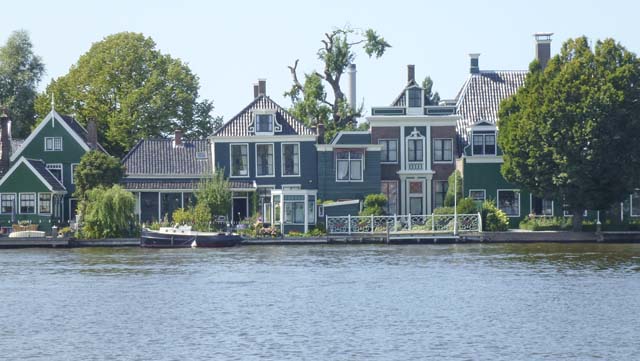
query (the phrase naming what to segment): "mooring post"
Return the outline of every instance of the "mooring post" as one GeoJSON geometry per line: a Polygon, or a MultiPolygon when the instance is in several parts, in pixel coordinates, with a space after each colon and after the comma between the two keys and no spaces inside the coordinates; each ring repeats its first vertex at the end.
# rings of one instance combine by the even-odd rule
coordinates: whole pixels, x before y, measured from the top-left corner
{"type": "Polygon", "coordinates": [[[374,216],[372,213],[371,218],[371,228],[370,232],[373,233],[374,233],[374,216]]]}
{"type": "Polygon", "coordinates": [[[352,215],[348,214],[348,233],[350,236],[351,232],[351,216],[352,215]]]}
{"type": "Polygon", "coordinates": [[[411,216],[410,212],[408,215],[408,230],[411,231],[412,227],[411,216]]]}
{"type": "Polygon", "coordinates": [[[433,213],[431,214],[432,226],[432,233],[435,233],[435,214],[433,213]]]}
{"type": "Polygon", "coordinates": [[[398,230],[397,225],[397,214],[394,213],[393,219],[394,223],[394,231],[397,231],[398,230]]]}
{"type": "Polygon", "coordinates": [[[389,234],[390,236],[389,223],[387,218],[386,227],[386,244],[389,244],[389,234]]]}

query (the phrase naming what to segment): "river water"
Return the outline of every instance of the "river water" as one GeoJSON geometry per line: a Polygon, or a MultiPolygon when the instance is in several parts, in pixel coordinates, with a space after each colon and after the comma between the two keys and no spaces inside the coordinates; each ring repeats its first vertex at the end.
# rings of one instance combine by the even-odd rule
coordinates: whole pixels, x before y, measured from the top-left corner
{"type": "Polygon", "coordinates": [[[640,245],[556,244],[481,245],[349,246],[260,246],[213,250],[149,250],[129,248],[41,249],[0,250],[0,360],[435,360],[640,360],[640,245]]]}

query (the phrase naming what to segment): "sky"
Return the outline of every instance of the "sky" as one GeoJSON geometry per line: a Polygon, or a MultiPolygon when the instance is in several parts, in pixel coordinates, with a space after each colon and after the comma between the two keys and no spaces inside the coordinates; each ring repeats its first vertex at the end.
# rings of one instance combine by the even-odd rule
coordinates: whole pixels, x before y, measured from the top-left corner
{"type": "Polygon", "coordinates": [[[316,56],[323,34],[337,27],[349,26],[358,29],[373,28],[393,46],[381,59],[370,59],[361,51],[357,51],[357,99],[364,103],[366,113],[373,106],[388,106],[405,86],[407,64],[415,64],[417,80],[430,75],[442,99],[453,99],[468,76],[469,64],[468,53],[480,53],[480,70],[525,70],[535,55],[533,33],[553,31],[552,54],[557,53],[563,41],[583,34],[593,40],[612,37],[633,52],[640,52],[640,39],[637,21],[640,5],[632,1],[515,1],[376,1],[325,0],[321,1],[191,1],[187,0],[33,1],[24,0],[1,3],[0,42],[4,43],[13,30],[24,29],[29,32],[36,53],[43,58],[47,72],[38,89],[43,90],[51,80],[66,74],[71,66],[96,42],[111,34],[125,31],[140,32],[154,40],[159,50],[185,62],[200,79],[200,97],[214,101],[214,115],[222,115],[226,121],[242,110],[253,98],[253,83],[266,78],[268,96],[286,108],[291,104],[282,94],[291,87],[291,76],[287,66],[300,59],[299,71],[307,73],[322,67],[316,56]]]}

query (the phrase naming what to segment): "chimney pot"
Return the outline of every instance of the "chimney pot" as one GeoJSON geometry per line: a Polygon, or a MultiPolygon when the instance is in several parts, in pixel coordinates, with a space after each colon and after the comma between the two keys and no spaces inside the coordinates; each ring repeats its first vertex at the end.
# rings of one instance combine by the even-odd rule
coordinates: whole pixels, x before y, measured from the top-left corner
{"type": "Polygon", "coordinates": [[[87,123],[87,140],[88,144],[91,149],[97,149],[97,128],[95,120],[91,119],[89,119],[87,123]]]}
{"type": "Polygon", "coordinates": [[[266,80],[264,79],[259,79],[258,84],[258,94],[261,95],[265,95],[266,97],[266,80]]]}
{"type": "Polygon", "coordinates": [[[259,95],[259,86],[256,82],[256,84],[253,84],[253,87],[254,99],[258,97],[259,95]]]}
{"type": "Polygon", "coordinates": [[[480,72],[479,63],[479,58],[480,54],[478,53],[471,53],[469,54],[470,64],[470,73],[472,74],[476,74],[480,72]]]}
{"type": "Polygon", "coordinates": [[[176,129],[174,132],[174,146],[183,146],[182,137],[183,134],[181,129],[176,129]]]}
{"type": "Polygon", "coordinates": [[[0,141],[1,143],[0,148],[1,152],[0,157],[0,175],[3,175],[9,170],[10,164],[11,143],[9,131],[9,126],[10,120],[7,109],[3,108],[0,115],[0,128],[1,126],[0,141]]]}
{"type": "Polygon", "coordinates": [[[415,65],[411,64],[407,65],[407,72],[408,82],[416,81],[415,80],[415,65]]]}

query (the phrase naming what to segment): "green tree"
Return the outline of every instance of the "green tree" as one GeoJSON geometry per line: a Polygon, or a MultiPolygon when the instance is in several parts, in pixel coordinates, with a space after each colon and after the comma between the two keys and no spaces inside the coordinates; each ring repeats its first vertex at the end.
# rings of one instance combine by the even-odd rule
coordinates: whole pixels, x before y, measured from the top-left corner
{"type": "Polygon", "coordinates": [[[378,216],[385,215],[384,208],[387,204],[387,198],[384,194],[380,193],[381,194],[370,194],[365,197],[363,210],[358,214],[361,216],[372,216],[370,215],[378,216]]]}
{"type": "Polygon", "coordinates": [[[387,42],[372,29],[363,31],[345,27],[335,29],[329,33],[325,33],[325,38],[321,40],[322,46],[318,51],[317,56],[324,66],[322,72],[314,71],[310,74],[305,74],[304,84],[300,82],[297,73],[298,60],[295,61],[293,66],[289,66],[293,80],[292,88],[284,94],[291,99],[293,106],[292,112],[310,127],[322,122],[325,126],[325,139],[329,140],[332,135],[343,129],[354,129],[356,125],[356,119],[362,111],[362,106],[355,110],[349,105],[340,84],[341,79],[348,66],[356,59],[356,46],[361,45],[365,53],[370,57],[380,58],[391,45],[387,42]],[[328,99],[325,89],[325,82],[331,90],[333,95],[332,99],[328,99]]]}
{"type": "Polygon", "coordinates": [[[110,187],[120,181],[124,174],[124,167],[117,158],[108,155],[100,151],[93,150],[84,154],[81,159],[79,164],[75,169],[74,179],[75,187],[74,196],[85,201],[87,192],[92,189],[100,186],[105,187],[110,187]]]}
{"type": "Polygon", "coordinates": [[[120,157],[134,145],[137,140],[143,138],[168,136],[176,129],[183,129],[186,138],[209,136],[221,119],[212,118],[213,103],[207,99],[199,101],[199,79],[183,61],[160,52],[151,38],[138,33],[122,32],[107,37],[93,44],[88,52],[81,56],[76,64],[72,66],[67,74],[51,82],[44,93],[36,100],[36,109],[40,117],[50,111],[50,95],[55,94],[55,107],[58,112],[72,114],[83,124],[89,119],[95,119],[99,132],[99,139],[110,154],[120,157]]]}
{"type": "Polygon", "coordinates": [[[457,200],[461,200],[463,198],[462,179],[461,173],[456,169],[449,177],[447,182],[448,186],[444,201],[444,207],[453,207],[455,202],[455,195],[457,189],[457,200]],[[457,183],[457,185],[454,185],[454,179],[457,183]]]}
{"type": "Polygon", "coordinates": [[[636,56],[612,39],[597,41],[592,51],[585,36],[564,43],[559,54],[553,57],[544,70],[534,60],[524,84],[515,95],[502,103],[499,112],[499,144],[504,154],[503,174],[505,178],[533,192],[536,196],[562,200],[573,215],[573,230],[581,229],[583,209],[607,209],[612,203],[621,201],[638,185],[637,181],[640,177],[640,143],[636,139],[640,130],[640,64],[636,56]]]}
{"type": "Polygon", "coordinates": [[[110,188],[99,187],[88,191],[86,212],[83,217],[83,226],[82,231],[83,235],[89,238],[107,238],[131,236],[137,234],[137,226],[135,222],[137,218],[134,212],[135,206],[135,199],[132,193],[125,190],[118,185],[115,185],[110,188]]]}
{"type": "Polygon", "coordinates": [[[4,46],[0,47],[0,105],[8,108],[12,121],[12,137],[25,139],[29,134],[36,119],[34,104],[37,95],[36,88],[45,72],[45,68],[41,58],[34,54],[30,38],[26,30],[12,32],[4,46]]]}
{"type": "Polygon", "coordinates": [[[425,98],[425,105],[437,105],[440,101],[440,97],[438,92],[433,93],[433,83],[432,79],[428,76],[423,80],[422,85],[423,90],[424,88],[425,98]]]}
{"type": "Polygon", "coordinates": [[[231,194],[229,182],[224,176],[224,169],[216,169],[213,176],[202,181],[196,193],[197,204],[203,204],[207,206],[209,210],[210,219],[212,215],[228,215],[231,207],[231,194]]]}

